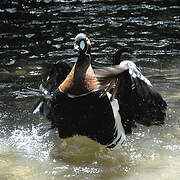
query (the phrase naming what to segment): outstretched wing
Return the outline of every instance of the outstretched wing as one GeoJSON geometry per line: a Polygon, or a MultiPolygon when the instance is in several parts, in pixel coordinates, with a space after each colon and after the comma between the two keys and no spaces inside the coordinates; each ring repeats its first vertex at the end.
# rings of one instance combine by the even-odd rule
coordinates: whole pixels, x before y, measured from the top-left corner
{"type": "Polygon", "coordinates": [[[60,61],[53,65],[53,67],[50,72],[46,80],[42,82],[42,83],[40,86],[40,90],[42,94],[42,96],[37,102],[34,106],[33,111],[33,113],[37,113],[38,112],[48,118],[48,116],[50,112],[50,103],[49,101],[52,97],[52,93],[58,88],[59,84],[61,84],[69,73],[71,69],[71,65],[66,62],[62,61],[60,61]]]}
{"type": "Polygon", "coordinates": [[[59,61],[55,64],[54,64],[49,74],[44,82],[40,85],[40,89],[45,92],[45,94],[48,92],[49,93],[54,92],[58,87],[64,80],[67,76],[71,70],[72,66],[66,62],[64,61],[59,61]],[[46,92],[44,91],[48,91],[46,92]]]}
{"type": "Polygon", "coordinates": [[[133,62],[129,61],[123,61],[118,65],[99,69],[95,72],[100,82],[102,87],[106,86],[107,87],[104,94],[111,89],[112,93],[112,100],[115,96],[118,100],[120,109],[119,111],[121,116],[123,125],[126,133],[131,133],[132,127],[136,126],[135,122],[148,126],[152,125],[156,125],[163,124],[165,119],[166,115],[165,111],[167,107],[166,103],[161,96],[153,87],[150,81],[145,77],[144,77],[140,71],[133,62]]]}

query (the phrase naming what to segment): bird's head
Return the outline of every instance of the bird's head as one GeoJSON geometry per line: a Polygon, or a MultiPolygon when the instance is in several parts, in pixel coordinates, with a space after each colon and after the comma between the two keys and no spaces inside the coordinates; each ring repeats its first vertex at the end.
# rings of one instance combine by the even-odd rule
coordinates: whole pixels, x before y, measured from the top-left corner
{"type": "Polygon", "coordinates": [[[113,56],[113,65],[118,65],[124,60],[128,60],[132,58],[133,56],[132,57],[133,50],[132,49],[128,47],[123,47],[125,48],[121,48],[118,50],[117,51],[113,56]]]}
{"type": "Polygon", "coordinates": [[[90,51],[91,45],[90,41],[84,33],[80,33],[75,37],[74,50],[75,50],[79,52],[79,54],[90,54],[90,51]]]}

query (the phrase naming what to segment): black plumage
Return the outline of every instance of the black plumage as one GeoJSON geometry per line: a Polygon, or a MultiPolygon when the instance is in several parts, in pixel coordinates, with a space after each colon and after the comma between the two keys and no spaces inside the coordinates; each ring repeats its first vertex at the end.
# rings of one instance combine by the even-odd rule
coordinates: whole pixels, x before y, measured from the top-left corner
{"type": "Polygon", "coordinates": [[[125,139],[125,134],[131,133],[133,128],[139,123],[147,126],[163,124],[166,116],[165,110],[166,112],[167,105],[161,96],[153,87],[149,80],[141,74],[140,70],[136,66],[131,60],[133,58],[131,48],[122,48],[115,53],[113,57],[113,65],[109,67],[102,67],[94,72],[94,71],[91,65],[90,46],[90,42],[86,35],[82,33],[76,36],[74,47],[79,53],[77,61],[73,66],[65,62],[61,61],[54,65],[47,79],[40,86],[43,96],[36,104],[34,108],[34,113],[39,112],[51,121],[52,128],[57,128],[59,133],[59,137],[63,139],[69,137],[76,135],[86,136],[109,148],[115,147],[118,143],[122,143],[125,139]]]}
{"type": "MultiPolygon", "coordinates": [[[[93,92],[85,96],[75,97],[77,98],[71,98],[67,96],[63,92],[57,91],[54,95],[54,99],[52,100],[51,113],[51,118],[53,127],[58,127],[59,134],[60,138],[64,138],[71,137],[75,135],[81,135],[86,136],[98,142],[103,145],[108,145],[113,142],[117,135],[117,131],[115,127],[115,124],[113,112],[110,102],[107,96],[103,97],[104,98],[99,98],[101,91],[93,92]]],[[[117,142],[111,145],[111,147],[115,146],[117,142]]]]}
{"type": "Polygon", "coordinates": [[[125,139],[124,130],[121,123],[121,119],[118,110],[118,104],[117,99],[111,102],[108,95],[101,97],[101,95],[104,90],[99,89],[99,82],[96,77],[93,69],[91,65],[90,48],[90,42],[88,38],[83,34],[79,34],[75,39],[75,43],[74,47],[79,52],[78,56],[77,61],[72,68],[65,62],[60,62],[54,66],[48,77],[46,81],[41,84],[40,88],[44,96],[39,100],[34,109],[34,113],[39,112],[51,121],[51,128],[57,128],[59,133],[59,137],[63,139],[65,138],[72,137],[75,135],[79,135],[86,136],[109,148],[113,148],[120,142],[122,143],[125,139]]]}
{"type": "Polygon", "coordinates": [[[51,100],[53,96],[54,91],[58,88],[59,84],[61,84],[67,76],[69,73],[72,67],[72,65],[71,64],[64,61],[58,61],[57,63],[53,65],[52,69],[50,71],[48,76],[45,81],[44,80],[40,86],[40,90],[42,94],[42,97],[34,104],[33,111],[34,113],[38,112],[42,115],[49,119],[49,115],[51,106],[51,100]]]}
{"type": "Polygon", "coordinates": [[[119,50],[117,51],[114,56],[113,62],[120,65],[116,65],[109,67],[107,67],[96,70],[96,74],[103,87],[105,86],[109,86],[109,84],[112,80],[119,85],[116,86],[117,90],[116,95],[119,105],[119,112],[121,116],[122,123],[125,130],[126,134],[132,132],[132,127],[136,127],[136,123],[142,124],[146,126],[159,125],[163,124],[166,116],[167,105],[160,94],[155,90],[149,80],[142,75],[140,71],[132,61],[126,60],[122,61],[122,52],[129,53],[128,59],[133,57],[131,55],[131,50],[128,48],[123,50],[125,51],[119,50]]]}

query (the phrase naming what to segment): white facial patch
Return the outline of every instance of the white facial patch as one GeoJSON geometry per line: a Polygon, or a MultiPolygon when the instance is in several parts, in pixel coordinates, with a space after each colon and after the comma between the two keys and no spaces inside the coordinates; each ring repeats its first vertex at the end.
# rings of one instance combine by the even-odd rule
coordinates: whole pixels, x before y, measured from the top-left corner
{"type": "Polygon", "coordinates": [[[83,41],[81,41],[80,44],[80,49],[83,50],[84,50],[85,46],[85,42],[83,41]]]}

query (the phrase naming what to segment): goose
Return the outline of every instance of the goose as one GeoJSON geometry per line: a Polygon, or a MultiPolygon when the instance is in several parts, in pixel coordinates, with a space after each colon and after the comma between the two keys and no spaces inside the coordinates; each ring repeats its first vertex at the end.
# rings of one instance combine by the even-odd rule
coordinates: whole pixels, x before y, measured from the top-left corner
{"type": "Polygon", "coordinates": [[[33,114],[38,112],[47,118],[51,123],[51,128],[57,128],[60,139],[64,139],[78,135],[79,136],[85,136],[108,148],[113,148],[122,143],[126,140],[126,134],[131,133],[131,129],[136,126],[136,123],[140,123],[147,126],[158,124],[164,124],[166,104],[159,93],[154,90],[149,80],[143,76],[139,70],[133,62],[125,59],[131,57],[131,48],[122,48],[114,54],[113,63],[115,65],[108,67],[102,67],[99,69],[94,69],[91,64],[91,44],[89,38],[84,33],[80,33],[75,37],[74,48],[78,53],[77,61],[75,62],[73,66],[64,61],[60,61],[54,66],[46,80],[39,86],[44,96],[34,105],[33,114]]]}

